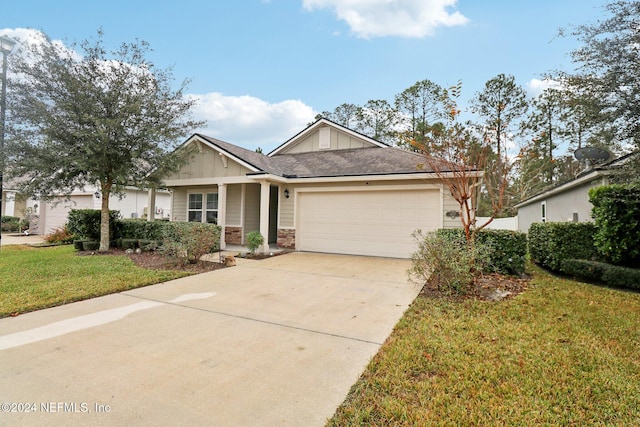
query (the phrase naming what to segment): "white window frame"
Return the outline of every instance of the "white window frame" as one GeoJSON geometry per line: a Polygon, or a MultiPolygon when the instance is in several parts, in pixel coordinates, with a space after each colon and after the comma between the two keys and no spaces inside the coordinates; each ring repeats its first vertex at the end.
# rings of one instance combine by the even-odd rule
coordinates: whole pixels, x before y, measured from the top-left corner
{"type": "Polygon", "coordinates": [[[218,207],[219,206],[218,193],[206,193],[204,196],[204,209],[203,222],[218,224],[218,207]],[[209,213],[213,214],[213,221],[209,221],[209,213]],[[210,201],[209,196],[212,196],[211,205],[213,207],[210,207],[210,201]]]}
{"type": "Polygon", "coordinates": [[[187,196],[187,218],[186,218],[188,222],[203,222],[203,214],[202,216],[204,201],[204,197],[203,193],[189,193],[187,196]],[[192,196],[200,196],[199,207],[197,207],[198,200],[194,200],[195,205],[192,205],[192,196]],[[193,213],[196,218],[192,219],[191,214],[193,213]],[[199,218],[197,217],[199,213],[199,218]]]}
{"type": "Polygon", "coordinates": [[[211,192],[207,193],[187,193],[187,222],[201,222],[205,223],[210,222],[210,217],[212,223],[217,224],[218,220],[218,208],[219,204],[218,199],[218,193],[211,192]],[[192,204],[192,196],[200,196],[199,200],[194,200],[195,204],[192,204]],[[194,218],[192,220],[192,212],[194,218]]]}

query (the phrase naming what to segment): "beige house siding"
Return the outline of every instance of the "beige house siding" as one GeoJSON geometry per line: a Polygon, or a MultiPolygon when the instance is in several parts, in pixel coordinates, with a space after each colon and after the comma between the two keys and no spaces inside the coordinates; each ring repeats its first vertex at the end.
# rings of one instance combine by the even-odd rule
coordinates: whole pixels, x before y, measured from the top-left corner
{"type": "Polygon", "coordinates": [[[295,187],[293,186],[282,185],[280,188],[280,193],[279,197],[280,203],[279,221],[278,226],[280,228],[294,228],[294,215],[295,187]],[[285,198],[284,191],[286,188],[289,192],[289,198],[285,198]]]}
{"type": "Polygon", "coordinates": [[[227,198],[226,221],[226,225],[231,226],[242,226],[242,221],[241,217],[242,211],[242,184],[237,184],[233,185],[227,185],[227,198]]]}
{"type": "Polygon", "coordinates": [[[178,187],[173,189],[173,196],[171,210],[173,220],[182,222],[186,221],[186,217],[187,189],[178,187]]]}
{"type": "MultiPolygon", "coordinates": [[[[334,129],[330,129],[330,150],[352,149],[370,147],[376,146],[362,139],[334,129]]],[[[320,148],[320,131],[318,130],[300,141],[291,145],[278,154],[290,154],[310,152],[325,150],[320,148]]]]}
{"type": "Polygon", "coordinates": [[[181,179],[227,177],[232,177],[243,176],[252,171],[247,168],[219,153],[219,152],[199,142],[195,142],[191,145],[194,151],[190,156],[188,162],[177,172],[167,177],[168,180],[181,179]]]}
{"type": "Polygon", "coordinates": [[[244,234],[245,238],[248,233],[254,231],[260,231],[260,184],[246,184],[245,197],[245,202],[244,234]]]}
{"type": "Polygon", "coordinates": [[[444,187],[443,194],[443,213],[442,211],[443,219],[443,228],[457,228],[462,226],[461,222],[460,217],[450,217],[445,214],[449,211],[460,212],[460,207],[459,203],[455,200],[448,189],[449,188],[444,187]]]}
{"type": "Polygon", "coordinates": [[[350,149],[370,147],[372,146],[371,144],[362,140],[336,130],[332,129],[331,132],[331,145],[332,149],[350,149]]]}

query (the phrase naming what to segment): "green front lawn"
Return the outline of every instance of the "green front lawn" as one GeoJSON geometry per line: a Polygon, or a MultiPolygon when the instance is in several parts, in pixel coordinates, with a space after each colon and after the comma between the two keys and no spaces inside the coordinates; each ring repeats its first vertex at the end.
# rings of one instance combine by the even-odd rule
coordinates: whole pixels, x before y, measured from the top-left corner
{"type": "Polygon", "coordinates": [[[112,293],[178,278],[190,274],[179,271],[168,271],[146,270],[135,266],[132,261],[125,256],[98,255],[92,256],[78,256],[72,246],[65,246],[42,248],[34,248],[26,246],[10,245],[0,248],[0,318],[16,313],[22,313],[112,293]]]}
{"type": "Polygon", "coordinates": [[[513,299],[500,302],[463,301],[456,302],[419,296],[405,314],[388,340],[371,362],[359,381],[353,386],[346,400],[329,422],[329,426],[365,425],[369,426],[418,425],[638,425],[640,421],[640,293],[605,288],[555,277],[535,268],[534,277],[529,290],[513,299]]]}

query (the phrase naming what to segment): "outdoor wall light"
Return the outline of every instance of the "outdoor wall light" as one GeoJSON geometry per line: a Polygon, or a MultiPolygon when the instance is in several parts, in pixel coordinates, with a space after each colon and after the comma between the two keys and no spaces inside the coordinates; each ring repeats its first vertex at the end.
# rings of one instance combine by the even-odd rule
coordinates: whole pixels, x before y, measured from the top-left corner
{"type": "Polygon", "coordinates": [[[286,189],[284,191],[285,198],[289,198],[289,191],[290,190],[286,189]]]}

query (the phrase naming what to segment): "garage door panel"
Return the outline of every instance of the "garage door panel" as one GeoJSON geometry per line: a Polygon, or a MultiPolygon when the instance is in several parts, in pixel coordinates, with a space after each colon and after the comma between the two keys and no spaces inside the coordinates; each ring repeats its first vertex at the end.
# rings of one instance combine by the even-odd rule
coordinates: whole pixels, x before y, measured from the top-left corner
{"type": "Polygon", "coordinates": [[[297,245],[300,250],[406,258],[416,249],[415,241],[411,235],[417,228],[425,231],[437,229],[440,225],[440,201],[439,190],[392,190],[388,191],[346,191],[298,193],[297,245]]]}

